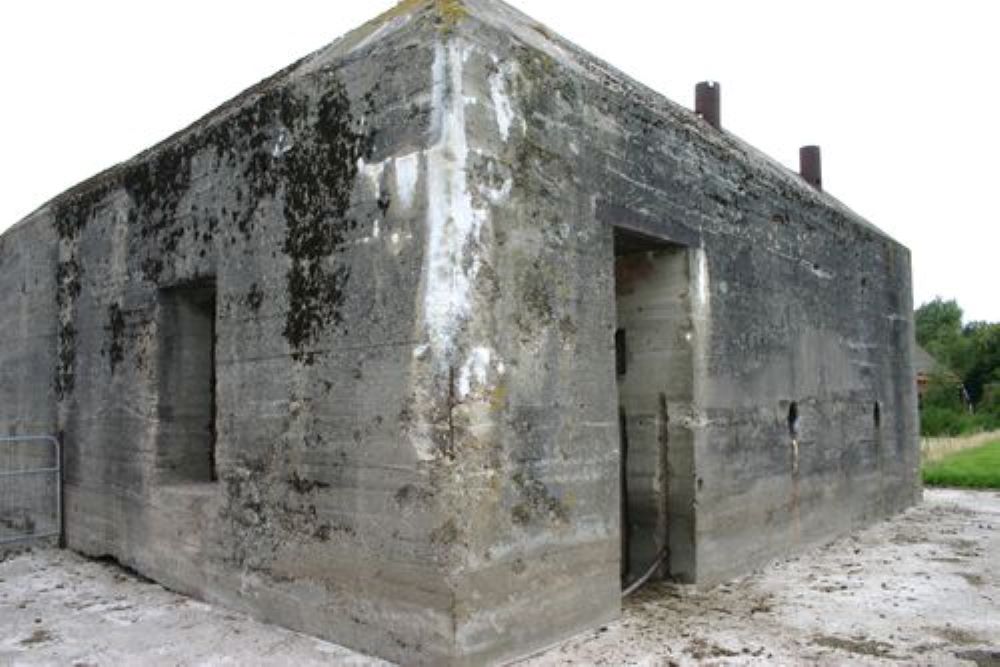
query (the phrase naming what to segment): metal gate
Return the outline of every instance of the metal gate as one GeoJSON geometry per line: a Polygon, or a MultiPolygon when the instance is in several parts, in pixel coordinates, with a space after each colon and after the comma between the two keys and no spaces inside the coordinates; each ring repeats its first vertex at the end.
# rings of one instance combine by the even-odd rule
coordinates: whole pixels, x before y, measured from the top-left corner
{"type": "Polygon", "coordinates": [[[0,438],[0,545],[29,542],[46,538],[61,537],[62,527],[62,498],[61,447],[58,439],[51,436],[13,436],[0,438]]]}

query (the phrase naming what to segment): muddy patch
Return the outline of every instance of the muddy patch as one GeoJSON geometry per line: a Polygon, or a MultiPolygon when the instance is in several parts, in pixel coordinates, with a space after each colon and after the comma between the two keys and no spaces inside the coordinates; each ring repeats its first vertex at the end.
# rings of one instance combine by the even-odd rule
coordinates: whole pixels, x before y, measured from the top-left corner
{"type": "Polygon", "coordinates": [[[956,653],[955,656],[961,660],[972,661],[979,667],[1000,667],[1000,649],[992,649],[990,650],[973,650],[956,653]]]}
{"type": "Polygon", "coordinates": [[[817,635],[812,638],[812,643],[818,646],[845,651],[859,655],[892,659],[903,659],[891,653],[896,649],[893,645],[883,642],[866,638],[845,638],[827,635],[817,635]]]}
{"type": "Polygon", "coordinates": [[[54,634],[45,629],[36,629],[30,636],[20,641],[20,645],[28,647],[55,641],[56,637],[54,634]]]}
{"type": "Polygon", "coordinates": [[[984,643],[983,638],[976,634],[963,629],[948,625],[949,626],[930,628],[929,632],[953,644],[967,646],[980,644],[984,643]]]}
{"type": "Polygon", "coordinates": [[[962,572],[957,575],[961,577],[970,585],[977,588],[982,588],[985,584],[985,580],[983,576],[979,574],[966,572],[962,572]]]}

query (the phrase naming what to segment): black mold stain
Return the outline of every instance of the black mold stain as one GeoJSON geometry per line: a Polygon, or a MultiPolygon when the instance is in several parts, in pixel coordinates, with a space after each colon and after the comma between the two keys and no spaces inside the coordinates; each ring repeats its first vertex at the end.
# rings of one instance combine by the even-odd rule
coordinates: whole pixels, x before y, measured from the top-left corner
{"type": "Polygon", "coordinates": [[[266,478],[267,462],[257,459],[246,459],[241,462],[239,471],[229,471],[223,475],[226,491],[227,504],[223,512],[223,517],[228,525],[232,525],[236,539],[232,545],[232,552],[228,557],[233,563],[253,571],[264,571],[277,548],[269,534],[271,518],[266,508],[271,504],[271,487],[266,478]]]}
{"type": "Polygon", "coordinates": [[[56,299],[57,305],[61,308],[71,305],[79,295],[81,290],[81,286],[80,279],[83,271],[74,256],[69,259],[58,263],[56,270],[56,299]]]}
{"type": "Polygon", "coordinates": [[[247,304],[254,313],[258,312],[262,305],[264,296],[263,292],[260,288],[257,283],[253,283],[248,292],[246,299],[247,304]]]}
{"type": "Polygon", "coordinates": [[[400,487],[394,495],[394,499],[399,506],[403,507],[415,504],[420,504],[428,502],[433,497],[433,493],[426,489],[420,488],[412,484],[408,484],[400,487]]]}
{"type": "Polygon", "coordinates": [[[294,146],[293,135],[309,131],[309,98],[297,96],[288,88],[265,91],[254,103],[238,111],[223,122],[204,127],[180,144],[164,146],[145,161],[126,168],[121,181],[132,202],[128,220],[137,230],[149,255],[142,264],[144,277],[151,282],[157,282],[164,267],[163,257],[175,252],[188,231],[194,240],[207,244],[213,240],[221,218],[229,220],[247,240],[252,236],[254,218],[262,202],[274,198],[286,177],[284,152],[294,146]],[[218,167],[233,169],[239,183],[230,194],[239,205],[234,211],[221,204],[217,209],[193,205],[187,212],[192,222],[190,229],[183,227],[180,205],[191,188],[194,159],[211,155],[218,167]]]}
{"type": "MultiPolygon", "coordinates": [[[[74,242],[71,257],[58,263],[56,269],[56,301],[60,314],[60,325],[57,335],[57,360],[53,385],[57,400],[62,401],[71,393],[75,385],[76,333],[71,316],[72,310],[81,291],[81,281],[82,269],[75,257],[76,250],[74,242]]],[[[67,227],[67,233],[78,234],[81,227],[67,227]]],[[[73,220],[85,220],[85,217],[80,217],[73,220]]]]}
{"type": "Polygon", "coordinates": [[[72,391],[75,384],[75,369],[76,349],[75,344],[76,330],[72,322],[62,322],[58,332],[58,356],[54,388],[57,399],[62,402],[72,391]]]}
{"type": "Polygon", "coordinates": [[[129,225],[139,224],[139,236],[145,240],[156,238],[155,246],[167,253],[174,252],[183,233],[183,229],[175,226],[177,210],[182,196],[189,189],[191,157],[196,148],[189,146],[170,146],[163,149],[146,161],[129,168],[123,176],[123,185],[133,204],[128,216],[129,225]]]}
{"type": "Polygon", "coordinates": [[[522,498],[522,502],[513,507],[511,511],[512,520],[518,525],[526,525],[536,518],[547,518],[554,522],[564,524],[570,522],[569,509],[561,500],[554,496],[544,484],[529,473],[524,471],[519,471],[513,475],[513,481],[522,498]]]}
{"type": "Polygon", "coordinates": [[[72,241],[76,239],[87,224],[93,217],[96,211],[114,188],[114,183],[110,181],[102,183],[96,187],[88,188],[86,183],[62,196],[59,201],[54,204],[53,213],[54,227],[59,238],[64,241],[72,241]]]}
{"type": "MultiPolygon", "coordinates": [[[[315,357],[305,349],[315,343],[324,326],[341,324],[342,318],[339,310],[344,298],[344,289],[349,278],[349,268],[331,261],[343,244],[345,232],[356,228],[357,222],[347,217],[359,158],[370,157],[375,137],[361,130],[359,122],[352,117],[349,100],[343,84],[335,80],[330,91],[320,99],[315,127],[316,135],[312,144],[304,144],[291,153],[286,161],[287,181],[284,200],[287,231],[284,250],[292,260],[292,266],[287,275],[289,308],[284,334],[292,349],[292,356],[297,361],[311,364],[315,357]]],[[[365,98],[370,110],[374,99],[370,94],[365,98]]]]}
{"type": "MultiPolygon", "coordinates": [[[[78,237],[113,193],[123,188],[131,204],[127,216],[131,249],[143,278],[156,286],[186,237],[199,244],[203,258],[217,235],[220,218],[232,223],[248,240],[254,232],[253,221],[262,202],[282,197],[287,228],[284,249],[292,261],[287,276],[289,310],[283,333],[297,362],[313,363],[313,354],[306,349],[315,343],[324,327],[339,325],[349,267],[336,262],[346,234],[358,225],[347,217],[359,159],[371,156],[375,134],[365,129],[363,120],[353,115],[345,86],[331,71],[322,73],[324,93],[320,96],[287,87],[257,90],[258,97],[220,122],[204,124],[190,131],[181,142],[162,144],[137,160],[104,173],[62,196],[53,206],[54,227],[69,257],[57,266],[57,299],[62,320],[72,322],[82,271],[78,259],[78,237]],[[210,169],[233,171],[239,184],[233,191],[216,193],[217,204],[182,206],[192,187],[194,174],[205,159],[210,169]],[[242,205],[235,207],[223,205],[233,198],[242,205]]],[[[59,367],[56,372],[56,394],[62,398],[73,388],[75,328],[67,322],[59,334],[59,367]]],[[[247,302],[256,311],[263,302],[263,294],[252,291],[247,302]]],[[[374,111],[374,92],[364,96],[366,113],[374,111]]],[[[112,366],[121,362],[118,353],[112,355],[112,366]]]]}
{"type": "Polygon", "coordinates": [[[109,361],[112,375],[114,375],[117,367],[124,359],[124,346],[125,320],[122,309],[118,303],[113,303],[108,310],[108,323],[106,330],[110,336],[110,342],[108,350],[109,361]]]}
{"type": "Polygon", "coordinates": [[[391,197],[388,191],[383,191],[378,199],[377,204],[383,216],[385,216],[389,209],[391,205],[391,197]]]}
{"type": "Polygon", "coordinates": [[[305,479],[299,476],[297,472],[294,471],[288,479],[288,483],[295,492],[299,494],[307,494],[319,489],[321,490],[330,488],[330,484],[312,480],[305,479]]]}

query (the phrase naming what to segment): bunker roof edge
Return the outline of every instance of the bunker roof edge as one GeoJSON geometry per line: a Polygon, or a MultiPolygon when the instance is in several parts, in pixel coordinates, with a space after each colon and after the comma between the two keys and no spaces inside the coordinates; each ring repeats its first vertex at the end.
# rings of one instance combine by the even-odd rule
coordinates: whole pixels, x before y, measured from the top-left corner
{"type": "Polygon", "coordinates": [[[397,5],[223,103],[190,125],[131,158],[109,168],[55,196],[6,230],[12,231],[32,222],[54,204],[86,194],[113,182],[130,166],[141,163],[165,148],[183,142],[189,135],[223,121],[262,94],[307,73],[311,64],[343,62],[376,44],[421,15],[432,17],[437,31],[428,34],[430,39],[445,39],[461,31],[464,39],[475,42],[472,27],[475,22],[506,32],[530,47],[541,50],[577,74],[597,79],[596,71],[618,83],[626,95],[632,95],[637,102],[683,126],[694,136],[727,152],[730,158],[747,164],[753,171],[764,173],[793,191],[802,199],[833,208],[856,225],[905,249],[898,241],[826,191],[818,191],[804,182],[796,172],[734,134],[709,128],[689,109],[673,101],[582,48],[570,42],[502,0],[402,0],[397,5]]]}

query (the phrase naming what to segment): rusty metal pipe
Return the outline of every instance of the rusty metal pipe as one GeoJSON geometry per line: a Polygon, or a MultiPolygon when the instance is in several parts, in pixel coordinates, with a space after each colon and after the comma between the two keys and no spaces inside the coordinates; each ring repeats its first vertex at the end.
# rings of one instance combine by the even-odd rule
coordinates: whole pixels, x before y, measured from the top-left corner
{"type": "Polygon", "coordinates": [[[701,116],[707,123],[716,129],[721,129],[721,87],[719,83],[711,81],[697,83],[696,90],[695,111],[697,115],[701,116]]]}
{"type": "Polygon", "coordinates": [[[818,190],[823,191],[822,178],[822,168],[821,151],[819,146],[812,145],[800,148],[800,175],[807,183],[818,190]]]}

